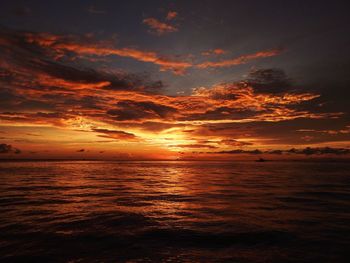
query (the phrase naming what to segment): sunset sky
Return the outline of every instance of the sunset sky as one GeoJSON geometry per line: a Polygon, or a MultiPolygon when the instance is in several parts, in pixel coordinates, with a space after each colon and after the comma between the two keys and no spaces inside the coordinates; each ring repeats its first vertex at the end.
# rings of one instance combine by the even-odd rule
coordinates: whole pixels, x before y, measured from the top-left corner
{"type": "Polygon", "coordinates": [[[296,158],[330,157],[345,158],[350,156],[350,51],[350,19],[347,1],[193,1],[12,1],[0,2],[0,158],[175,159],[296,158]]]}

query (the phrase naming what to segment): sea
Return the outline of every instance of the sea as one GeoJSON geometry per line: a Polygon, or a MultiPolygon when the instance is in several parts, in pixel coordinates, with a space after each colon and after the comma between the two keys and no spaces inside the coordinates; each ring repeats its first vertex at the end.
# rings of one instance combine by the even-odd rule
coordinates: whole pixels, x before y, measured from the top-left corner
{"type": "Polygon", "coordinates": [[[350,262],[350,163],[321,161],[309,162],[276,161],[271,162],[234,161],[230,162],[200,161],[1,161],[0,166],[0,262],[255,262],[350,262]]]}

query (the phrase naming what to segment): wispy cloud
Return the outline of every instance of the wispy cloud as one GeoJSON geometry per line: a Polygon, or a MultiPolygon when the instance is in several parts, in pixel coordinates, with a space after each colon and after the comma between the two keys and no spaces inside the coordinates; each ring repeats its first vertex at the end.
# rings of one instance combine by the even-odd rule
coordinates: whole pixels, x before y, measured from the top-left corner
{"type": "MultiPolygon", "coordinates": [[[[115,47],[112,42],[100,41],[94,41],[93,39],[76,36],[70,36],[56,35],[44,33],[22,33],[16,32],[15,34],[17,38],[22,38],[29,45],[42,48],[41,52],[51,56],[56,60],[58,60],[66,57],[71,59],[72,55],[92,60],[93,63],[95,57],[100,57],[117,56],[130,58],[141,62],[150,63],[160,66],[160,71],[171,71],[179,75],[184,74],[187,69],[194,68],[198,69],[227,67],[245,64],[253,60],[258,59],[275,56],[279,55],[282,51],[281,49],[277,49],[261,51],[251,54],[241,56],[233,59],[217,61],[207,61],[197,64],[188,59],[183,60],[151,51],[146,51],[134,48],[127,48],[129,47],[119,48],[115,47]]],[[[223,54],[224,51],[220,49],[210,50],[211,54],[223,54]]],[[[2,41],[10,41],[4,38],[2,41]]]]}
{"type": "Polygon", "coordinates": [[[176,32],[178,31],[178,28],[175,26],[160,21],[155,18],[147,18],[143,20],[143,23],[149,26],[151,30],[150,32],[157,33],[155,34],[162,35],[167,33],[176,32]]]}
{"type": "Polygon", "coordinates": [[[224,50],[219,48],[217,48],[215,49],[207,50],[202,52],[201,54],[204,56],[217,55],[222,55],[228,52],[224,50]]]}
{"type": "Polygon", "coordinates": [[[179,14],[175,11],[170,11],[167,13],[166,20],[171,20],[175,19],[178,15],[179,14]]]}
{"type": "Polygon", "coordinates": [[[244,64],[247,63],[252,60],[261,58],[265,58],[274,56],[278,55],[283,51],[280,49],[274,49],[272,50],[260,51],[255,53],[241,56],[236,58],[225,60],[218,61],[214,62],[204,62],[197,65],[195,65],[199,68],[209,68],[213,67],[214,68],[227,67],[244,64]]]}
{"type": "Polygon", "coordinates": [[[67,52],[73,52],[80,55],[101,56],[109,56],[114,55],[122,57],[126,57],[134,59],[138,61],[150,63],[160,66],[161,70],[170,70],[178,74],[182,74],[187,68],[192,67],[192,63],[185,61],[181,61],[150,51],[144,51],[132,48],[124,48],[106,47],[106,43],[84,43],[78,39],[66,38],[62,36],[47,34],[42,34],[26,33],[26,41],[40,46],[49,49],[48,51],[55,52],[55,57],[62,57],[67,52]]]}
{"type": "Polygon", "coordinates": [[[108,138],[116,140],[129,141],[136,141],[139,139],[134,134],[123,131],[117,130],[102,129],[94,128],[96,129],[92,129],[92,131],[100,134],[99,137],[108,138]]]}
{"type": "Polygon", "coordinates": [[[182,148],[197,149],[201,148],[214,149],[219,147],[207,144],[174,144],[176,145],[171,145],[168,147],[178,148],[182,148]]]}

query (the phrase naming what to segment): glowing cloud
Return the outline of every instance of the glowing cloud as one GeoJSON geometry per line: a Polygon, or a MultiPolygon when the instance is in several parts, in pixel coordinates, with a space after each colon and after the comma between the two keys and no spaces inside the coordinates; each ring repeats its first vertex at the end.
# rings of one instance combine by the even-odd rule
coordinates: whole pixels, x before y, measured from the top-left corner
{"type": "Polygon", "coordinates": [[[262,58],[270,57],[278,55],[283,51],[280,49],[273,49],[275,50],[270,50],[257,52],[252,54],[244,55],[233,59],[225,60],[214,62],[204,62],[195,66],[199,68],[208,68],[212,67],[216,68],[233,66],[247,63],[251,60],[262,58]]]}
{"type": "Polygon", "coordinates": [[[152,31],[150,32],[154,32],[159,35],[162,35],[166,33],[176,32],[179,30],[176,27],[166,23],[160,21],[154,18],[147,18],[143,20],[143,23],[149,26],[152,31]]]}
{"type": "Polygon", "coordinates": [[[166,20],[171,20],[175,19],[178,15],[179,14],[175,11],[170,11],[167,13],[166,20]]]}

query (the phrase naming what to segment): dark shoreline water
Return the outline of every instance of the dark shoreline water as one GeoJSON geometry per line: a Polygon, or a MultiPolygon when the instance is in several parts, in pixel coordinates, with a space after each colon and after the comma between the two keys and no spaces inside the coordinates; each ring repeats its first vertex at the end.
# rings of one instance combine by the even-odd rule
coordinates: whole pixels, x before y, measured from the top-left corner
{"type": "Polygon", "coordinates": [[[246,162],[204,162],[168,161],[138,162],[94,161],[32,161],[19,162],[0,162],[0,262],[201,262],[348,262],[350,243],[350,164],[345,162],[338,163],[326,162],[268,162],[264,163],[246,162]]]}

